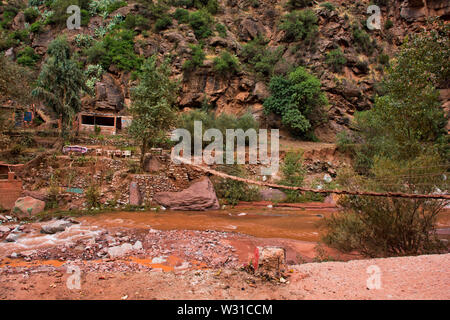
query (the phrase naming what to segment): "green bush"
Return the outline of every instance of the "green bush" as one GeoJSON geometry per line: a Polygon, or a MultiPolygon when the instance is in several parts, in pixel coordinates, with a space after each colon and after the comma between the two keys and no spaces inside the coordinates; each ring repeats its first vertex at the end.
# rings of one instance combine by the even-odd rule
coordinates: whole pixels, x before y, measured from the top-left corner
{"type": "Polygon", "coordinates": [[[94,41],[93,37],[87,34],[77,34],[74,39],[74,41],[77,47],[80,48],[87,48],[91,46],[94,42],[94,41]]]}
{"type": "Polygon", "coordinates": [[[127,2],[125,1],[115,1],[108,5],[106,12],[110,14],[120,8],[123,7],[127,6],[127,2]]]}
{"type": "MultiPolygon", "coordinates": [[[[213,180],[214,188],[219,199],[225,200],[227,204],[229,204],[233,206],[239,203],[239,201],[256,201],[260,200],[259,188],[248,185],[243,182],[233,180],[229,179],[218,178],[214,177],[213,180]]],[[[237,165],[219,165],[217,169],[218,170],[227,174],[231,175],[245,178],[245,170],[241,166],[237,165]]]]}
{"type": "MultiPolygon", "coordinates": [[[[102,41],[102,45],[104,49],[104,54],[100,60],[102,65],[105,70],[109,68],[109,66],[113,64],[121,70],[132,71],[140,68],[141,62],[141,58],[134,53],[134,32],[129,30],[120,30],[107,35],[102,41]]],[[[95,62],[94,60],[89,62],[95,62]]]]}
{"type": "Polygon", "coordinates": [[[138,27],[144,30],[149,30],[150,28],[150,24],[148,19],[141,15],[128,14],[122,24],[126,29],[133,30],[137,27],[138,27]]]}
{"type": "Polygon", "coordinates": [[[383,65],[386,66],[389,64],[389,60],[390,60],[389,56],[386,54],[380,54],[378,57],[378,62],[383,65]]]}
{"type": "Polygon", "coordinates": [[[213,63],[213,67],[216,72],[222,75],[232,75],[237,73],[240,71],[240,67],[238,58],[234,55],[231,54],[227,51],[223,51],[220,55],[219,57],[214,58],[213,63]]]}
{"type": "Polygon", "coordinates": [[[99,186],[95,183],[93,181],[85,192],[85,196],[86,202],[88,208],[97,208],[101,206],[100,200],[101,198],[101,194],[99,186]]]}
{"type": "MultiPolygon", "coordinates": [[[[343,208],[342,212],[325,219],[326,233],[322,240],[328,245],[344,252],[357,251],[365,256],[374,257],[404,256],[408,255],[429,254],[446,252],[446,248],[438,238],[436,234],[436,217],[445,205],[445,201],[425,199],[414,199],[364,196],[345,196],[339,199],[339,205],[343,208]]],[[[382,192],[425,193],[433,192],[434,187],[443,190],[448,186],[439,173],[440,162],[427,156],[419,156],[420,159],[409,162],[397,161],[382,159],[377,160],[371,173],[373,178],[359,176],[351,170],[342,171],[338,176],[339,184],[344,185],[353,190],[366,190],[382,192]]]]}
{"type": "Polygon", "coordinates": [[[370,55],[373,53],[376,47],[376,40],[371,40],[370,36],[367,32],[360,28],[356,25],[356,24],[352,26],[352,32],[354,43],[355,41],[357,51],[370,55]]]}
{"type": "Polygon", "coordinates": [[[30,42],[29,35],[29,30],[25,29],[20,29],[22,30],[17,30],[11,33],[9,36],[11,39],[16,40],[20,42],[28,43],[30,42]]]}
{"type": "Polygon", "coordinates": [[[327,53],[326,59],[326,63],[331,67],[334,72],[341,72],[344,65],[345,66],[347,62],[347,61],[341,49],[339,48],[338,48],[327,53]]]}
{"type": "Polygon", "coordinates": [[[287,7],[291,9],[305,8],[313,2],[312,0],[289,0],[287,3],[287,7]]]}
{"type": "Polygon", "coordinates": [[[32,7],[24,10],[24,14],[25,20],[26,22],[31,23],[35,21],[40,15],[40,13],[36,8],[32,7]]]}
{"type": "Polygon", "coordinates": [[[387,19],[384,25],[384,28],[387,30],[391,29],[394,25],[395,24],[391,21],[393,20],[388,19],[388,21],[387,19]]]}
{"type": "Polygon", "coordinates": [[[42,21],[37,21],[33,23],[32,23],[30,27],[30,32],[37,34],[38,34],[42,31],[43,25],[44,25],[42,21]]]}
{"type": "Polygon", "coordinates": [[[189,11],[185,9],[179,8],[177,8],[173,15],[174,18],[180,23],[188,23],[189,21],[189,11]]]}
{"type": "Polygon", "coordinates": [[[2,21],[0,21],[0,27],[6,29],[10,24],[13,20],[15,16],[16,16],[18,12],[17,8],[11,7],[13,6],[8,6],[3,12],[2,21]]]}
{"type": "Polygon", "coordinates": [[[221,37],[226,38],[227,34],[227,30],[225,26],[223,24],[217,23],[216,26],[216,30],[221,37]]]}
{"type": "Polygon", "coordinates": [[[329,11],[334,11],[335,9],[335,8],[334,4],[333,4],[329,2],[323,2],[325,3],[321,3],[320,6],[328,10],[329,11]]]}
{"type": "Polygon", "coordinates": [[[36,54],[34,50],[30,47],[26,47],[17,54],[17,63],[18,63],[22,65],[32,67],[36,65],[37,61],[41,60],[40,59],[40,55],[36,54]]]}
{"type": "Polygon", "coordinates": [[[172,24],[172,20],[170,16],[169,15],[165,15],[162,17],[157,19],[154,27],[156,32],[160,32],[161,31],[169,28],[172,24]]]}
{"type": "Polygon", "coordinates": [[[183,69],[189,71],[193,70],[197,67],[199,67],[203,66],[203,62],[206,56],[201,45],[199,45],[189,44],[189,48],[190,47],[192,51],[190,60],[186,60],[183,65],[183,69]]]}
{"type": "Polygon", "coordinates": [[[312,75],[303,67],[298,67],[286,77],[278,76],[272,77],[269,86],[271,96],[265,100],[263,104],[265,114],[273,113],[281,116],[282,124],[288,128],[293,134],[307,138],[311,137],[310,133],[315,125],[320,124],[324,117],[322,108],[328,103],[326,96],[322,91],[319,79],[312,75]]]}
{"type": "Polygon", "coordinates": [[[97,41],[91,46],[85,50],[84,49],[84,53],[87,57],[87,62],[90,63],[95,64],[100,63],[102,59],[106,54],[106,50],[101,41],[97,41]]]}
{"type": "Polygon", "coordinates": [[[189,15],[189,23],[194,32],[195,36],[199,40],[206,38],[212,35],[211,25],[213,21],[213,19],[209,12],[205,10],[201,10],[194,12],[189,15]]]}
{"type": "Polygon", "coordinates": [[[283,48],[281,47],[274,49],[268,49],[267,46],[268,41],[260,37],[257,37],[244,45],[240,54],[244,62],[248,63],[260,78],[265,78],[273,76],[274,65],[280,60],[282,54],[283,48]]]}
{"type": "Polygon", "coordinates": [[[288,42],[304,40],[311,42],[313,41],[318,31],[318,18],[314,11],[310,9],[300,10],[302,11],[297,10],[283,16],[280,24],[278,29],[285,31],[284,41],[288,42]]]}

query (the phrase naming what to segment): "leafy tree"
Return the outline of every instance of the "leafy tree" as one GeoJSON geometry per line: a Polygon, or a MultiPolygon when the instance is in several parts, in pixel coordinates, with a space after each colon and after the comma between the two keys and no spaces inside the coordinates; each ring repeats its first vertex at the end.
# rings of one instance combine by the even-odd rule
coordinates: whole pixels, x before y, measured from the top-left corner
{"type": "Polygon", "coordinates": [[[370,165],[376,155],[400,160],[413,158],[420,154],[424,154],[431,150],[438,150],[441,154],[443,159],[448,158],[448,136],[445,129],[446,121],[439,98],[439,93],[435,86],[443,86],[450,73],[450,64],[449,59],[450,53],[449,26],[441,30],[422,33],[405,42],[393,63],[387,69],[387,74],[383,84],[387,94],[376,98],[374,107],[370,110],[356,114],[355,123],[358,130],[358,136],[356,140],[359,144],[357,160],[361,162],[361,170],[370,165]]]}
{"type": "Polygon", "coordinates": [[[71,59],[71,50],[66,38],[59,37],[51,42],[47,50],[48,57],[43,65],[37,81],[37,87],[32,91],[32,95],[44,101],[46,105],[52,109],[61,118],[61,137],[65,136],[66,128],[70,126],[74,115],[81,110],[81,101],[80,97],[81,89],[89,93],[89,89],[85,84],[85,77],[77,62],[71,59]]]}
{"type": "Polygon", "coordinates": [[[152,56],[144,62],[139,75],[139,84],[131,90],[131,96],[132,102],[130,110],[133,116],[133,120],[129,129],[131,136],[139,143],[141,151],[141,156],[140,163],[143,167],[145,154],[149,147],[155,147],[158,142],[165,139],[166,133],[176,122],[176,110],[175,106],[177,95],[176,95],[178,84],[170,79],[171,72],[168,59],[159,66],[157,66],[156,56],[152,56]]]}
{"type": "Polygon", "coordinates": [[[304,136],[321,120],[322,114],[321,110],[328,102],[326,96],[321,90],[321,83],[316,77],[308,73],[306,69],[302,67],[298,67],[287,76],[289,77],[276,76],[271,79],[269,86],[271,96],[264,101],[264,110],[267,115],[271,112],[281,116],[282,123],[294,134],[304,136]]]}
{"type": "Polygon", "coordinates": [[[30,102],[31,98],[30,93],[30,84],[33,79],[33,74],[30,73],[30,70],[23,67],[17,64],[10,59],[6,57],[2,54],[0,54],[0,85],[1,99],[11,99],[17,101],[21,103],[26,103],[30,102]]]}
{"type": "MultiPolygon", "coordinates": [[[[386,94],[377,98],[373,109],[356,115],[356,130],[353,139],[344,138],[346,145],[355,144],[356,161],[355,165],[361,176],[351,170],[338,174],[338,183],[354,190],[366,190],[382,192],[395,192],[428,194],[450,189],[446,175],[449,169],[448,162],[448,135],[444,129],[446,123],[435,86],[442,86],[448,78],[450,67],[449,57],[450,47],[449,26],[438,25],[435,30],[425,31],[405,41],[399,53],[388,68],[384,83],[386,94]]],[[[436,235],[436,216],[449,201],[425,199],[392,198],[361,196],[346,196],[341,198],[340,203],[344,210],[326,221],[327,231],[324,240],[327,244],[343,251],[357,250],[363,254],[371,257],[437,253],[445,249],[436,235]]]]}

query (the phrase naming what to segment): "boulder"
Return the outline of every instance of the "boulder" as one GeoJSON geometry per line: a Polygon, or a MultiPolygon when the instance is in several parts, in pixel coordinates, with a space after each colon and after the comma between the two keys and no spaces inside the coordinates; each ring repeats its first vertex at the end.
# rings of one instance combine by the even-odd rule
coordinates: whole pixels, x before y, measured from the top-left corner
{"type": "Polygon", "coordinates": [[[203,177],[191,184],[191,186],[184,190],[179,192],[160,192],[154,195],[154,199],[157,203],[169,209],[176,210],[216,210],[220,208],[218,200],[213,186],[209,178],[203,177]]]}
{"type": "Polygon", "coordinates": [[[146,172],[153,173],[160,171],[163,167],[163,165],[159,159],[153,155],[146,155],[146,157],[144,160],[144,167],[146,172]]]}
{"type": "Polygon", "coordinates": [[[17,199],[12,210],[11,209],[11,214],[19,219],[28,218],[36,215],[41,212],[45,209],[45,202],[28,196],[17,199]]]}
{"type": "Polygon", "coordinates": [[[139,189],[139,185],[134,181],[133,180],[130,184],[129,195],[129,204],[131,205],[140,206],[142,203],[142,196],[139,189]]]}
{"type": "Polygon", "coordinates": [[[257,265],[254,264],[255,271],[259,274],[267,277],[279,279],[281,274],[285,271],[286,267],[286,252],[284,248],[280,247],[267,246],[265,247],[257,247],[255,250],[255,256],[254,261],[257,261],[257,265]]]}
{"type": "Polygon", "coordinates": [[[41,233],[52,234],[63,231],[68,227],[72,225],[72,223],[68,221],[64,220],[58,220],[46,224],[41,227],[41,233]]]}
{"type": "Polygon", "coordinates": [[[136,242],[133,246],[129,243],[125,243],[121,245],[108,248],[108,253],[111,258],[120,257],[125,255],[132,251],[139,250],[143,249],[142,244],[140,241],[136,241],[136,242]]]}
{"type": "Polygon", "coordinates": [[[5,239],[6,242],[16,242],[16,240],[20,237],[21,233],[19,233],[11,232],[5,239]]]}
{"type": "Polygon", "coordinates": [[[260,191],[261,199],[264,201],[282,201],[286,199],[287,197],[285,193],[277,189],[266,189],[260,191]]]}

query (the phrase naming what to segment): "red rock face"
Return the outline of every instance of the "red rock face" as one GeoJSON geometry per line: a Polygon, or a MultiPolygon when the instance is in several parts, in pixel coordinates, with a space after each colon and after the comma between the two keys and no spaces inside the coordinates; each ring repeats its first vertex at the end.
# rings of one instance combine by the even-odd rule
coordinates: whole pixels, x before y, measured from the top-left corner
{"type": "Polygon", "coordinates": [[[184,190],[179,192],[160,192],[155,195],[154,200],[159,204],[171,210],[215,210],[219,209],[219,203],[213,186],[209,178],[203,177],[192,184],[191,186],[184,190]]]}

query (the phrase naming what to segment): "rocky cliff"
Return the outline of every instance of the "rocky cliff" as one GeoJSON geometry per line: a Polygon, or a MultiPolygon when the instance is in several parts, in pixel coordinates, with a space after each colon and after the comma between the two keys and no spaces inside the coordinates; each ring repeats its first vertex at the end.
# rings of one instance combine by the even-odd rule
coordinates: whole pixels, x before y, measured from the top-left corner
{"type": "MultiPolygon", "coordinates": [[[[144,59],[155,54],[161,57],[170,55],[174,78],[180,80],[179,110],[198,108],[206,103],[216,111],[237,114],[250,112],[265,125],[276,127],[280,126],[279,118],[272,116],[265,116],[262,111],[262,104],[269,95],[268,84],[270,77],[261,77],[242,55],[244,46],[250,41],[260,38],[266,39],[265,50],[278,53],[277,61],[273,61],[273,75],[284,74],[295,66],[303,65],[319,78],[330,102],[327,108],[328,121],[317,127],[314,132],[321,141],[333,142],[336,134],[348,127],[355,111],[364,110],[371,107],[385,68],[405,36],[420,29],[427,17],[438,16],[448,19],[450,12],[450,2],[443,0],[374,1],[381,7],[381,29],[369,31],[365,26],[370,13],[366,13],[371,1],[357,1],[339,0],[326,2],[312,1],[234,0],[217,0],[218,7],[212,16],[211,35],[201,39],[196,34],[191,24],[172,18],[177,8],[188,7],[179,1],[167,1],[164,14],[172,20],[163,30],[155,31],[154,26],[157,22],[145,3],[130,1],[123,6],[103,17],[93,14],[80,30],[69,30],[63,26],[44,25],[39,33],[29,32],[29,43],[37,54],[45,56],[47,46],[58,34],[65,34],[74,46],[82,63],[88,64],[77,41],[78,34],[90,35],[94,39],[98,39],[98,30],[109,27],[117,16],[124,18],[129,15],[149,17],[150,28],[132,27],[136,35],[133,42],[135,54],[144,59]],[[306,8],[313,10],[317,17],[318,32],[312,40],[286,41],[285,32],[280,29],[280,20],[289,12],[306,8]],[[213,60],[225,50],[237,56],[242,64],[238,73],[223,76],[213,68],[213,60]],[[192,57],[193,45],[202,45],[205,56],[203,64],[187,72],[182,65],[192,57]],[[341,49],[345,61],[338,71],[327,61],[327,54],[334,49],[341,49]],[[216,30],[219,24],[225,27],[221,33],[216,30]],[[362,32],[356,34],[355,28],[362,32]]],[[[122,70],[113,63],[95,82],[95,97],[86,96],[82,101],[86,109],[107,110],[124,113],[130,103],[129,88],[135,84],[132,75],[133,70],[122,70]]],[[[29,28],[22,8],[13,19],[9,27],[13,32],[29,28]]],[[[20,45],[5,49],[13,59],[21,49],[20,45]]],[[[442,97],[448,113],[448,88],[442,88],[442,97]]],[[[44,3],[37,1],[40,13],[47,10],[44,3]]],[[[197,8],[188,8],[191,13],[197,8]]]]}

